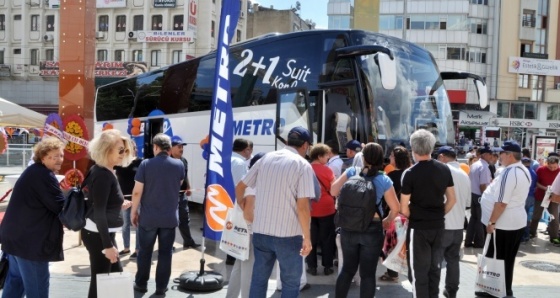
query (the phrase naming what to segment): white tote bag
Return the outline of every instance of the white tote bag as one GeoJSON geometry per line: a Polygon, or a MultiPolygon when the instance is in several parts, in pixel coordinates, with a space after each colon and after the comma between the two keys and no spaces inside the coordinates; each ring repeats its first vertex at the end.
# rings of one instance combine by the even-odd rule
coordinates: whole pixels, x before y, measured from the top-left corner
{"type": "Polygon", "coordinates": [[[477,276],[475,284],[475,291],[482,291],[490,294],[496,297],[506,297],[505,277],[504,262],[505,261],[496,259],[496,233],[493,233],[494,257],[492,258],[485,256],[487,252],[492,234],[487,234],[485,245],[483,251],[483,253],[478,255],[477,269],[477,276]]]}
{"type": "Polygon", "coordinates": [[[132,274],[129,272],[113,272],[111,273],[102,273],[96,275],[97,281],[97,296],[101,298],[109,297],[130,298],[134,298],[132,274]]]}
{"type": "Polygon", "coordinates": [[[399,216],[394,219],[395,229],[397,236],[397,243],[390,253],[387,256],[383,263],[384,266],[394,271],[398,272],[402,274],[408,275],[408,265],[406,253],[407,249],[406,242],[406,237],[408,226],[408,220],[403,222],[399,216]]]}
{"type": "Polygon", "coordinates": [[[243,216],[243,211],[236,202],[233,208],[229,208],[226,216],[225,225],[223,230],[219,248],[223,251],[239,260],[243,261],[248,259],[249,255],[250,236],[248,226],[243,216]]]}

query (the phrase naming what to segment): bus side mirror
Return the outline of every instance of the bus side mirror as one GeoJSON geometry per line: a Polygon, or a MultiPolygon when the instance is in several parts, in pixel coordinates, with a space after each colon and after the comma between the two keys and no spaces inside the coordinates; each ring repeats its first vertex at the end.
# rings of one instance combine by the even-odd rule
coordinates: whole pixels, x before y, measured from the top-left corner
{"type": "Polygon", "coordinates": [[[474,81],[477,91],[478,94],[480,107],[483,109],[488,105],[488,93],[486,84],[482,81],[478,80],[475,79],[474,81]]]}
{"type": "Polygon", "coordinates": [[[393,90],[396,86],[397,77],[396,72],[396,60],[394,57],[393,59],[388,55],[382,52],[378,52],[376,55],[378,65],[381,78],[381,82],[384,89],[389,90],[393,90]]]}

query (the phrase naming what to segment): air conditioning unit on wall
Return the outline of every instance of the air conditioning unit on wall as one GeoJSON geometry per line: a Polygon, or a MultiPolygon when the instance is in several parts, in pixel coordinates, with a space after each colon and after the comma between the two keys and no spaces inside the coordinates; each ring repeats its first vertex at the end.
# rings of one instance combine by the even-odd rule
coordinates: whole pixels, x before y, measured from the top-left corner
{"type": "Polygon", "coordinates": [[[105,39],[106,35],[106,32],[103,32],[99,31],[95,33],[95,38],[98,39],[105,39]]]}
{"type": "Polygon", "coordinates": [[[137,37],[137,32],[135,31],[132,31],[128,32],[128,38],[131,39],[136,39],[137,37]]]}
{"type": "Polygon", "coordinates": [[[54,38],[53,34],[45,34],[43,37],[43,41],[45,42],[49,42],[54,40],[54,38]]]}

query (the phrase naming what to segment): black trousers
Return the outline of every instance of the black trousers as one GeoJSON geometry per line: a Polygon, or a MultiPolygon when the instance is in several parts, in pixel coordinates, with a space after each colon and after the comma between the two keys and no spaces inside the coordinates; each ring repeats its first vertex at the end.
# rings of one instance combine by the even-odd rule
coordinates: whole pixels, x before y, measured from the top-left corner
{"type": "Polygon", "coordinates": [[[444,234],[444,229],[438,229],[420,230],[409,228],[407,235],[407,257],[409,268],[409,272],[408,276],[413,288],[413,293],[415,293],[415,297],[435,298],[439,297],[439,287],[441,271],[441,264],[443,257],[442,241],[444,234]]]}
{"type": "Polygon", "coordinates": [[[333,268],[333,263],[336,245],[335,240],[336,239],[334,219],[334,214],[323,217],[312,217],[310,230],[312,247],[310,254],[306,257],[306,261],[309,268],[317,268],[317,248],[320,243],[322,255],[322,265],[326,268],[333,268]]]}
{"type": "Polygon", "coordinates": [[[468,223],[467,230],[465,238],[465,246],[472,245],[476,247],[483,247],[486,234],[483,224],[481,222],[481,206],[479,202],[480,195],[477,195],[471,192],[471,216],[468,223]]]}
{"type": "MultiPolygon", "coordinates": [[[[80,232],[85,247],[88,250],[90,263],[91,277],[88,294],[88,298],[97,298],[97,288],[96,275],[100,273],[118,272],[122,272],[123,270],[120,260],[113,264],[112,265],[102,252],[104,249],[99,233],[93,232],[83,229],[80,232]]],[[[116,248],[115,233],[110,233],[111,241],[116,248]]]]}
{"type": "Polygon", "coordinates": [[[179,199],[178,210],[179,224],[178,228],[182,238],[183,238],[183,246],[188,246],[196,243],[192,237],[189,224],[190,222],[189,212],[188,201],[187,197],[183,195],[179,199]]]}
{"type": "MultiPolygon", "coordinates": [[[[513,274],[516,255],[518,251],[525,228],[522,228],[518,230],[504,230],[496,229],[495,233],[496,239],[496,258],[504,261],[506,293],[509,296],[513,296],[512,285],[513,274]]],[[[493,239],[491,237],[489,248],[486,255],[488,257],[493,257],[494,253],[493,239]]]]}

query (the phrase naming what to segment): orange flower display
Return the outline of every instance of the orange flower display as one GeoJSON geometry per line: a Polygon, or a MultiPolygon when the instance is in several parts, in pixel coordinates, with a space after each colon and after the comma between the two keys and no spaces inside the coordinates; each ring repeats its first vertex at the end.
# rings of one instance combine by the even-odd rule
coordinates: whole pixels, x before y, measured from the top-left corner
{"type": "MultiPolygon", "coordinates": [[[[63,125],[64,131],[70,135],[80,139],[88,141],[89,138],[86,126],[83,120],[80,116],[76,115],[71,115],[64,118],[63,125]]],[[[65,148],[65,159],[72,160],[78,160],[86,156],[87,152],[87,148],[83,144],[79,144],[76,140],[72,140],[65,136],[65,138],[68,142],[65,148]]]]}

